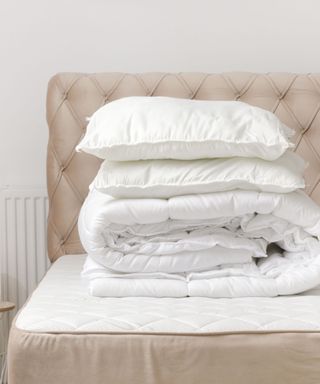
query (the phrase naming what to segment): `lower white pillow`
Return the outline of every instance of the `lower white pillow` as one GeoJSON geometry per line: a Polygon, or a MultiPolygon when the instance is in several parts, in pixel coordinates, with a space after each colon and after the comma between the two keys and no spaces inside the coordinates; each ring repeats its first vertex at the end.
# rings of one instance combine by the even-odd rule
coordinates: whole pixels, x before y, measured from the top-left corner
{"type": "Polygon", "coordinates": [[[257,190],[269,192],[285,193],[305,187],[303,176],[305,162],[297,155],[292,152],[288,151],[275,161],[268,161],[257,158],[247,158],[235,157],[231,158],[205,159],[188,161],[178,160],[150,160],[126,162],[114,162],[104,161],[91,187],[118,198],[169,198],[173,196],[206,193],[236,189],[242,189],[257,190]]]}

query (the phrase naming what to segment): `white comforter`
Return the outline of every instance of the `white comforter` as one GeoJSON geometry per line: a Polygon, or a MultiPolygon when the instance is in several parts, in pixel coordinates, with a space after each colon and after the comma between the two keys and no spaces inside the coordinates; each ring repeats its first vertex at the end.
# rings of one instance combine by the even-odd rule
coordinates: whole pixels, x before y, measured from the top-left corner
{"type": "Polygon", "coordinates": [[[320,284],[320,209],[303,191],[279,194],[239,190],[199,195],[180,196],[169,199],[115,199],[94,189],[89,194],[81,210],[79,221],[80,238],[88,254],[83,273],[89,280],[91,294],[98,296],[144,296],[165,297],[201,296],[214,297],[265,296],[287,295],[302,292],[320,284]]]}

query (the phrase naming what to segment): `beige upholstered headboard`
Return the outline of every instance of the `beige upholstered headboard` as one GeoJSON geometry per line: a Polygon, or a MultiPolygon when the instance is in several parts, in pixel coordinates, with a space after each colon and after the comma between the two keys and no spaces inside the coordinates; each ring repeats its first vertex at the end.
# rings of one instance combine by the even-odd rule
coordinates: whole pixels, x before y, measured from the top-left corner
{"type": "Polygon", "coordinates": [[[214,74],[190,73],[169,74],[165,73],[130,74],[118,73],[85,74],[73,73],[63,73],[55,76],[49,82],[47,102],[47,119],[49,127],[49,136],[47,166],[47,179],[50,205],[48,223],[48,245],[49,257],[53,261],[64,254],[83,253],[77,230],[77,219],[81,205],[87,194],[89,184],[97,171],[100,161],[90,155],[75,153],[75,147],[85,132],[86,126],[86,118],[105,103],[125,96],[134,95],[153,96],[162,95],[186,98],[217,100],[240,100],[273,111],[285,123],[296,130],[296,151],[304,157],[310,164],[306,172],[307,191],[320,205],[320,74],[297,75],[293,74],[269,74],[235,73],[214,74]]]}

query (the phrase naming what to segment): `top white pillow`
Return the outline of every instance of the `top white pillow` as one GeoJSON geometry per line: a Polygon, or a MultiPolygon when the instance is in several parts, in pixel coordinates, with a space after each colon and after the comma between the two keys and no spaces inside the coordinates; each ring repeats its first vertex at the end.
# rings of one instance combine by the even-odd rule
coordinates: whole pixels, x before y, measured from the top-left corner
{"type": "Polygon", "coordinates": [[[86,134],[76,149],[89,153],[101,158],[113,161],[124,161],[154,159],[173,159],[188,160],[206,158],[229,157],[239,156],[244,157],[257,157],[267,160],[273,160],[278,158],[292,145],[288,138],[292,133],[273,113],[241,102],[233,101],[208,101],[192,100],[163,97],[129,97],[114,101],[104,106],[94,113],[88,125],[86,134]]]}

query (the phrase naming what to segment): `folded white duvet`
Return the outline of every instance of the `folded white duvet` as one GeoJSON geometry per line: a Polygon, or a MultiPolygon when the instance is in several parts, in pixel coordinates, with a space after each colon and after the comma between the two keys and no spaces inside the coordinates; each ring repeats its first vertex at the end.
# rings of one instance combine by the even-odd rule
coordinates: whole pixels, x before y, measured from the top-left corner
{"type": "Polygon", "coordinates": [[[169,199],[116,199],[92,189],[81,210],[79,221],[80,238],[89,255],[82,274],[90,280],[90,293],[96,296],[144,296],[165,297],[201,296],[214,297],[271,296],[293,294],[312,288],[320,283],[320,208],[306,195],[301,191],[284,194],[238,190],[205,194],[173,197],[169,199]]]}

